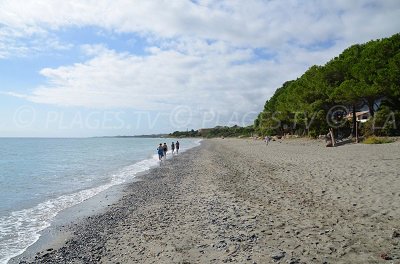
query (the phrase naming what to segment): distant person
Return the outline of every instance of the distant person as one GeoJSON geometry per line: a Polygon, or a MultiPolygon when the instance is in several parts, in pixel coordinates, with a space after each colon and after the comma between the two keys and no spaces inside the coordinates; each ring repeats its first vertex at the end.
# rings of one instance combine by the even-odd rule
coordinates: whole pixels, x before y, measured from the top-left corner
{"type": "Polygon", "coordinates": [[[160,143],[158,148],[157,149],[160,162],[161,161],[164,155],[164,150],[162,144],[163,143],[160,143]]]}
{"type": "Polygon", "coordinates": [[[267,137],[266,135],[264,139],[266,144],[268,146],[269,143],[271,139],[267,134],[267,137]]]}
{"type": "Polygon", "coordinates": [[[175,148],[175,144],[176,143],[172,142],[171,147],[172,154],[174,154],[175,148]]]}
{"type": "Polygon", "coordinates": [[[177,140],[175,144],[176,148],[176,153],[178,154],[180,146],[179,140],[178,142],[177,140]]]}
{"type": "Polygon", "coordinates": [[[167,144],[165,143],[164,143],[163,147],[164,155],[165,160],[166,159],[166,155],[168,150],[167,144]]]}

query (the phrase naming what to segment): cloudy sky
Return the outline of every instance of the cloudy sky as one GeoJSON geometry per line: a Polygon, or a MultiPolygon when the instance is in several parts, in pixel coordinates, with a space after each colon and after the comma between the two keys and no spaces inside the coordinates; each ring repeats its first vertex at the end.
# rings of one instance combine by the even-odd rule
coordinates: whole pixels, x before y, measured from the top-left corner
{"type": "Polygon", "coordinates": [[[210,0],[0,0],[0,136],[38,136],[63,137],[141,134],[167,132],[220,125],[246,125],[251,123],[266,101],[283,82],[297,78],[313,64],[322,65],[352,44],[390,36],[400,31],[400,1],[394,0],[210,0]]]}

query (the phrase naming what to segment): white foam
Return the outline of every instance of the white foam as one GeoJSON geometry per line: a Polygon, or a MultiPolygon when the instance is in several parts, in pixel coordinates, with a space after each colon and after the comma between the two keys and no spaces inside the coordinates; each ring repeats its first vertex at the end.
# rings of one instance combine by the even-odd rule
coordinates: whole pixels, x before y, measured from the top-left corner
{"type": "MultiPolygon", "coordinates": [[[[39,239],[41,231],[50,226],[52,221],[60,211],[64,210],[80,203],[106,190],[115,185],[121,184],[134,178],[137,174],[145,171],[158,164],[158,155],[154,155],[149,158],[123,168],[120,171],[113,175],[110,182],[104,185],[80,191],[75,193],[63,195],[59,197],[39,204],[32,208],[11,212],[10,215],[0,217],[0,264],[6,264],[10,259],[23,253],[29,246],[33,244],[39,239]]],[[[194,142],[193,146],[181,148],[179,152],[183,152],[193,147],[200,145],[201,139],[194,142]]],[[[168,159],[173,155],[169,155],[168,159]]]]}
{"type": "Polygon", "coordinates": [[[158,163],[155,155],[152,158],[141,161],[122,169],[117,173],[113,175],[111,181],[104,185],[84,190],[74,193],[60,196],[60,197],[43,202],[32,208],[11,212],[9,216],[0,217],[0,264],[6,264],[10,259],[23,253],[27,248],[38,240],[40,236],[39,232],[50,226],[51,222],[56,216],[61,211],[78,204],[106,190],[115,185],[123,183],[134,178],[139,173],[147,170],[158,163]]]}

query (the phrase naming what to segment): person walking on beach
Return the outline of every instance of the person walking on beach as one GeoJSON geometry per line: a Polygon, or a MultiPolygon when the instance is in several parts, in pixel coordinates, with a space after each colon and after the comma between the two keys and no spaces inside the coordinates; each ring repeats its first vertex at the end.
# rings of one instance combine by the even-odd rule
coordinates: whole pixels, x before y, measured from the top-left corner
{"type": "Polygon", "coordinates": [[[161,161],[164,155],[164,150],[162,144],[163,143],[160,143],[158,148],[157,149],[160,162],[161,161]]]}
{"type": "Polygon", "coordinates": [[[176,143],[172,142],[171,147],[172,154],[174,154],[175,148],[175,144],[176,143]]]}
{"type": "Polygon", "coordinates": [[[265,135],[265,139],[264,137],[267,147],[271,139],[268,135],[266,137],[265,135]]]}
{"type": "Polygon", "coordinates": [[[165,160],[166,159],[166,155],[168,150],[167,144],[165,143],[164,143],[163,147],[164,155],[165,160]]]}
{"type": "Polygon", "coordinates": [[[178,154],[180,146],[179,140],[178,142],[177,140],[175,144],[176,148],[176,153],[178,154]]]}

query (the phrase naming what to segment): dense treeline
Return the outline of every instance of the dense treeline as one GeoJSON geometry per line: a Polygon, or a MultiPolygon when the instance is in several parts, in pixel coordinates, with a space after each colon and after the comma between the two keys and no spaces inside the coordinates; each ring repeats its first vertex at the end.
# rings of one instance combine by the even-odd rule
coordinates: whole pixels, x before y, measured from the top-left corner
{"type": "Polygon", "coordinates": [[[171,137],[204,137],[208,138],[221,137],[238,137],[242,136],[245,137],[249,137],[253,135],[254,131],[254,130],[253,126],[244,127],[240,127],[240,126],[235,125],[231,127],[225,126],[219,126],[212,128],[196,130],[184,131],[176,131],[168,135],[171,137]]]}
{"type": "Polygon", "coordinates": [[[366,123],[362,124],[362,130],[365,134],[388,135],[400,135],[400,33],[388,38],[372,41],[362,44],[352,46],[323,66],[312,66],[298,79],[284,83],[265,104],[263,110],[258,116],[254,123],[254,127],[259,134],[266,135],[280,135],[285,133],[314,136],[327,133],[329,127],[334,127],[336,132],[341,131],[345,133],[355,132],[356,120],[347,120],[346,114],[368,109],[371,118],[366,123]]]}
{"type": "Polygon", "coordinates": [[[216,137],[249,137],[253,135],[254,131],[253,127],[251,126],[245,127],[235,126],[237,125],[230,127],[226,126],[222,127],[216,127],[208,131],[205,136],[209,138],[216,137]]]}
{"type": "Polygon", "coordinates": [[[169,134],[169,137],[183,138],[184,137],[196,137],[200,136],[198,132],[198,130],[193,130],[193,129],[189,131],[176,131],[172,133],[169,134]]]}

